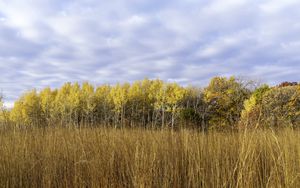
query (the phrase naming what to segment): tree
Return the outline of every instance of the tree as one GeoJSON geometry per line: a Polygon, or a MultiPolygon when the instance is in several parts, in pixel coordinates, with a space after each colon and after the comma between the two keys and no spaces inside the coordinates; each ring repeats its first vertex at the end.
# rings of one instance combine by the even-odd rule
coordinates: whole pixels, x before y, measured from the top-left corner
{"type": "Polygon", "coordinates": [[[233,127],[235,123],[239,121],[241,112],[243,109],[243,104],[245,100],[249,97],[251,92],[242,84],[238,82],[238,80],[234,77],[227,78],[225,77],[215,77],[210,81],[209,86],[205,88],[204,93],[204,99],[208,106],[209,114],[209,124],[214,127],[224,126],[228,126],[233,127]]]}
{"type": "Polygon", "coordinates": [[[19,100],[15,102],[15,105],[11,113],[11,117],[14,121],[20,125],[24,124],[25,125],[30,126],[30,125],[39,127],[44,125],[45,119],[43,115],[40,99],[38,95],[36,90],[32,90],[32,91],[25,93],[19,100]]]}
{"type": "Polygon", "coordinates": [[[96,99],[94,91],[94,87],[90,84],[88,82],[84,82],[86,83],[83,83],[81,93],[82,108],[83,112],[83,116],[85,120],[85,124],[89,124],[90,123],[94,124],[94,112],[96,108],[96,99]]]}
{"type": "Polygon", "coordinates": [[[263,121],[265,125],[276,127],[283,126],[291,126],[293,127],[299,124],[300,106],[299,107],[300,94],[297,86],[288,86],[284,87],[274,88],[265,93],[262,100],[262,109],[263,121]]]}
{"type": "Polygon", "coordinates": [[[145,99],[143,95],[144,95],[140,81],[135,81],[131,86],[128,91],[128,93],[127,112],[131,121],[130,120],[130,125],[133,126],[137,123],[145,124],[145,119],[144,115],[145,109],[144,99],[145,99]]]}
{"type": "Polygon", "coordinates": [[[107,125],[111,123],[111,121],[113,114],[113,107],[110,95],[111,91],[111,86],[107,85],[98,86],[95,92],[95,101],[96,105],[95,110],[95,115],[96,121],[105,125],[107,125]]]}
{"type": "Polygon", "coordinates": [[[149,89],[149,93],[148,98],[153,109],[154,109],[152,115],[152,127],[156,126],[158,121],[158,117],[160,113],[161,115],[161,127],[164,127],[164,95],[163,86],[164,84],[162,80],[157,79],[152,81],[149,89]]]}
{"type": "Polygon", "coordinates": [[[189,86],[189,87],[185,88],[186,92],[186,94],[183,100],[181,115],[181,117],[185,124],[189,126],[191,123],[192,125],[193,126],[199,127],[203,130],[207,130],[208,112],[207,104],[204,100],[204,94],[202,89],[201,88],[189,86]]]}
{"type": "Polygon", "coordinates": [[[0,96],[0,123],[3,125],[7,125],[9,122],[9,117],[10,113],[9,115],[10,112],[5,108],[3,99],[3,95],[1,93],[0,96]]]}
{"type": "Polygon", "coordinates": [[[69,97],[71,90],[72,85],[71,84],[69,81],[68,83],[65,83],[59,90],[58,88],[57,94],[55,100],[55,104],[54,106],[55,110],[55,114],[60,121],[61,126],[65,126],[66,124],[70,123],[71,119],[71,108],[70,104],[69,97]]]}
{"type": "Polygon", "coordinates": [[[47,125],[49,126],[55,123],[56,119],[54,109],[55,111],[54,106],[56,104],[54,104],[57,92],[55,89],[55,91],[51,91],[51,88],[48,87],[44,89],[40,92],[41,108],[42,108],[43,115],[45,119],[47,125]]]}
{"type": "Polygon", "coordinates": [[[118,83],[117,85],[110,90],[110,96],[114,106],[115,118],[115,126],[117,126],[117,124],[121,124],[121,126],[123,126],[125,122],[125,107],[128,100],[128,90],[130,86],[130,84],[126,83],[122,85],[118,83]]]}
{"type": "Polygon", "coordinates": [[[151,86],[153,83],[153,81],[146,78],[140,83],[141,87],[141,100],[143,108],[142,111],[143,116],[142,123],[145,126],[151,122],[152,120],[152,115],[154,111],[154,104],[153,98],[150,98],[151,86]]]}
{"type": "Polygon", "coordinates": [[[262,117],[262,101],[265,93],[272,89],[268,86],[269,85],[264,84],[257,88],[256,88],[249,99],[245,100],[244,105],[244,109],[241,114],[241,121],[240,123],[244,126],[248,126],[250,125],[255,126],[259,125],[260,122],[262,117]]]}
{"type": "Polygon", "coordinates": [[[289,111],[289,116],[292,126],[296,127],[300,127],[300,86],[299,84],[296,88],[296,91],[290,100],[288,106],[289,104],[290,113],[289,111]]]}
{"type": "Polygon", "coordinates": [[[279,86],[271,88],[266,85],[261,86],[261,87],[254,91],[252,95],[249,100],[245,101],[245,109],[242,113],[242,118],[241,123],[245,125],[251,126],[252,125],[268,127],[285,127],[287,126],[296,127],[300,125],[300,91],[299,86],[295,85],[289,85],[283,86],[282,84],[279,86]]]}
{"type": "Polygon", "coordinates": [[[25,118],[23,116],[23,102],[21,97],[19,100],[15,101],[14,106],[14,107],[11,111],[10,116],[10,120],[16,124],[18,126],[20,126],[24,124],[25,120],[25,118]]]}
{"type": "Polygon", "coordinates": [[[291,86],[295,86],[299,84],[296,82],[292,82],[284,81],[286,82],[283,82],[277,86],[280,87],[284,87],[291,86]]]}
{"type": "Polygon", "coordinates": [[[183,87],[175,83],[167,83],[159,79],[153,80],[146,79],[132,83],[117,84],[113,86],[107,85],[102,85],[95,87],[87,82],[82,84],[76,83],[66,83],[60,88],[53,90],[46,88],[39,92],[33,90],[24,94],[15,103],[14,107],[9,114],[9,118],[18,125],[32,125],[37,126],[48,125],[54,125],[60,121],[61,126],[72,125],[101,125],[106,126],[111,125],[123,127],[127,125],[134,126],[148,126],[165,128],[166,126],[174,127],[182,124],[200,127],[203,131],[209,128],[235,127],[238,122],[245,125],[268,124],[275,126],[282,124],[288,124],[294,126],[298,126],[299,122],[300,90],[300,86],[293,84],[282,84],[279,86],[271,88],[266,84],[254,90],[249,87],[249,82],[242,81],[233,77],[228,78],[224,77],[216,77],[212,79],[207,87],[203,89],[196,87],[183,87]]]}
{"type": "Polygon", "coordinates": [[[165,98],[165,103],[166,111],[171,113],[171,127],[174,128],[174,126],[175,120],[178,115],[179,114],[181,109],[180,107],[180,103],[183,102],[184,96],[185,98],[186,91],[184,88],[175,83],[170,83],[165,85],[165,92],[164,90],[165,98]]]}

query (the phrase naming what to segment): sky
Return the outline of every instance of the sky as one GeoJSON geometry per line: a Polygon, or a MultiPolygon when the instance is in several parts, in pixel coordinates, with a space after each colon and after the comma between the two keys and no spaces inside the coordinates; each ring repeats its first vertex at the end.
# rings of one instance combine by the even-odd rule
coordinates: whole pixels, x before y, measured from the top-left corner
{"type": "Polygon", "coordinates": [[[300,0],[111,0],[107,1],[91,0],[0,0],[0,89],[6,100],[6,105],[10,106],[21,94],[33,88],[40,89],[49,86],[54,88],[59,87],[65,82],[88,81],[96,85],[105,83],[130,82],[146,78],[158,78],[168,81],[175,81],[183,85],[190,84],[194,85],[205,86],[211,77],[236,75],[266,83],[275,84],[284,81],[300,81],[300,0]]]}

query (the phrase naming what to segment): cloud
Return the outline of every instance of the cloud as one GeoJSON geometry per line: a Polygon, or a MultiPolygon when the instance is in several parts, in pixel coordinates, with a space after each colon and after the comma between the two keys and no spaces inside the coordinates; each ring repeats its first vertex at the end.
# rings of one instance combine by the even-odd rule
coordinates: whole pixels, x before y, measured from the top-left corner
{"type": "Polygon", "coordinates": [[[47,0],[43,1],[35,0],[26,1],[16,0],[2,0],[0,4],[0,69],[1,73],[0,86],[7,102],[11,103],[25,91],[34,88],[42,88],[47,86],[58,87],[68,81],[90,81],[95,84],[123,82],[127,81],[131,82],[145,77],[152,78],[158,77],[167,81],[176,81],[184,85],[191,84],[204,86],[212,76],[243,75],[253,79],[260,79],[264,82],[275,84],[282,81],[299,81],[300,57],[298,50],[300,46],[300,25],[298,21],[300,17],[300,2],[295,0],[265,0],[261,1],[239,0],[189,0],[179,1],[141,0],[115,1],[79,0],[47,0]]]}

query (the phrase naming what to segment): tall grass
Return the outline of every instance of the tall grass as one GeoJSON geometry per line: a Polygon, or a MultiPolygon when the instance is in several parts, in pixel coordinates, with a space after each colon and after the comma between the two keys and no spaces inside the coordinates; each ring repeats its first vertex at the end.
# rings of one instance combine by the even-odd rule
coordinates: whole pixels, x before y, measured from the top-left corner
{"type": "Polygon", "coordinates": [[[300,187],[300,132],[288,130],[277,132],[259,130],[255,131],[238,133],[221,133],[215,132],[207,133],[185,130],[179,131],[127,130],[120,130],[100,128],[88,129],[68,129],[51,128],[47,129],[0,131],[0,187],[300,187]]]}

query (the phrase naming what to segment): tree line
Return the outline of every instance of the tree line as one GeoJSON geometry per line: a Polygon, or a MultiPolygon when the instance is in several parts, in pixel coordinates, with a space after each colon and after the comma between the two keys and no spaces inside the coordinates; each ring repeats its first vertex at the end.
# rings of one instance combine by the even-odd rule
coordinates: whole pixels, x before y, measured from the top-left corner
{"type": "Polygon", "coordinates": [[[101,126],[124,127],[166,128],[189,127],[195,127],[204,130],[210,129],[265,126],[271,126],[275,127],[286,126],[295,127],[300,126],[300,85],[295,82],[284,82],[277,86],[271,87],[265,84],[257,86],[250,81],[246,81],[233,77],[213,77],[207,87],[203,88],[190,86],[184,87],[176,83],[169,83],[158,79],[154,80],[146,79],[140,81],[136,81],[131,84],[127,83],[112,85],[105,84],[96,87],[87,82],[82,84],[76,83],[66,83],[60,88],[54,89],[48,88],[38,91],[35,89],[25,93],[16,101],[13,108],[9,110],[4,108],[2,98],[0,98],[0,105],[1,107],[0,118],[2,124],[8,124],[16,126],[34,126],[38,127],[55,126],[101,126]]]}

